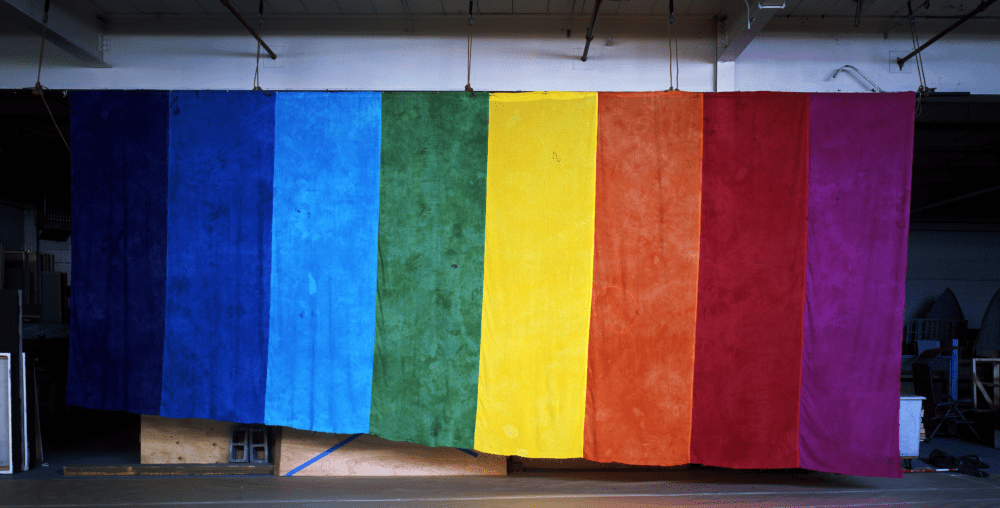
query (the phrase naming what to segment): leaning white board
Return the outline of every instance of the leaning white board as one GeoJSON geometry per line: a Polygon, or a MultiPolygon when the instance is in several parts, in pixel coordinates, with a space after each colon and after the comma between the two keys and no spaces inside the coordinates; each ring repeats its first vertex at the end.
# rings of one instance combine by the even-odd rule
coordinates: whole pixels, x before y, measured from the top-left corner
{"type": "Polygon", "coordinates": [[[900,454],[902,458],[917,458],[919,455],[921,411],[924,396],[906,395],[901,395],[900,399],[899,426],[899,438],[900,454]]]}
{"type": "Polygon", "coordinates": [[[13,423],[11,412],[12,408],[11,404],[10,359],[10,353],[0,353],[0,474],[13,474],[12,454],[13,450],[12,441],[13,437],[12,428],[13,423]]]}
{"type": "Polygon", "coordinates": [[[20,384],[21,391],[20,396],[20,404],[22,419],[21,425],[22,433],[21,432],[22,439],[21,446],[22,452],[21,456],[23,460],[21,470],[26,471],[30,471],[28,440],[27,407],[26,376],[25,370],[26,364],[26,354],[22,352],[20,370],[21,377],[20,384]]]}

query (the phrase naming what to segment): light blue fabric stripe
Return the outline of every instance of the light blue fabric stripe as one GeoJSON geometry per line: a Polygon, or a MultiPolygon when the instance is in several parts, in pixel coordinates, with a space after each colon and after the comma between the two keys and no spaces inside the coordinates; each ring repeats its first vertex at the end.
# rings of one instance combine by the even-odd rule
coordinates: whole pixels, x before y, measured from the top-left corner
{"type": "Polygon", "coordinates": [[[365,433],[369,430],[375,317],[381,118],[381,94],[376,92],[338,93],[278,93],[276,102],[270,322],[265,423],[332,433],[365,433]]]}

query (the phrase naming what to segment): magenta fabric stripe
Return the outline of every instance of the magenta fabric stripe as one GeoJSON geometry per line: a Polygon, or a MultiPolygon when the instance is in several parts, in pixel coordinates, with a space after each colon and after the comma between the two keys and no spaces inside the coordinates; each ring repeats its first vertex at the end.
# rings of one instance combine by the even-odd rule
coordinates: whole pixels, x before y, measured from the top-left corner
{"type": "Polygon", "coordinates": [[[914,121],[914,95],[910,93],[890,94],[811,94],[809,112],[810,161],[805,319],[799,438],[801,468],[861,476],[901,477],[898,430],[899,385],[914,121]]]}

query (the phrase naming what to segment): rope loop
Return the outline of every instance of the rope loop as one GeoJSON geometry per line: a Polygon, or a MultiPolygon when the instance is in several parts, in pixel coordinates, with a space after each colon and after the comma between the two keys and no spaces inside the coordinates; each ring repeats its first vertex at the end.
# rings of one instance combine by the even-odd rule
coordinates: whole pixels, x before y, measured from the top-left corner
{"type": "Polygon", "coordinates": [[[47,32],[47,25],[49,17],[50,0],[46,0],[44,5],[43,24],[43,30],[41,38],[40,52],[36,82],[32,94],[40,97],[57,131],[67,150],[70,151],[70,147],[68,142],[63,134],[61,129],[56,121],[52,112],[45,98],[44,91],[45,90],[40,81],[40,77],[44,56],[44,51],[47,32]]]}

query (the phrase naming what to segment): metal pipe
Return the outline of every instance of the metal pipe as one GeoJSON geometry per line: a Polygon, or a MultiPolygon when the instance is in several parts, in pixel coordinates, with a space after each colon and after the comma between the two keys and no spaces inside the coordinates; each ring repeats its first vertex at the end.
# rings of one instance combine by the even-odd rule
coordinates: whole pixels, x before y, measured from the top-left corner
{"type": "Polygon", "coordinates": [[[267,52],[272,60],[276,60],[276,55],[266,44],[252,27],[235,8],[230,2],[229,0],[220,0],[221,4],[228,8],[256,39],[267,52]]]}
{"type": "Polygon", "coordinates": [[[917,208],[911,210],[911,213],[923,211],[932,208],[966,199],[972,197],[995,191],[1000,190],[1000,185],[970,193],[955,197],[955,198],[948,199],[928,205],[917,208]]]}
{"type": "Polygon", "coordinates": [[[897,59],[897,63],[901,71],[905,62],[948,33],[987,8],[997,0],[982,0],[979,6],[950,26],[904,57],[897,59]]]}
{"type": "Polygon", "coordinates": [[[595,4],[595,8],[593,13],[592,20],[587,32],[585,48],[581,60],[585,62],[587,59],[587,54],[588,54],[590,45],[593,39],[593,33],[600,6],[602,0],[596,0],[595,4]]]}
{"type": "Polygon", "coordinates": [[[854,70],[857,74],[867,81],[868,83],[874,87],[871,91],[874,92],[884,92],[884,91],[863,74],[855,67],[851,65],[844,65],[836,71],[834,73],[831,77],[835,79],[837,75],[843,70],[847,68],[854,70]]]}

